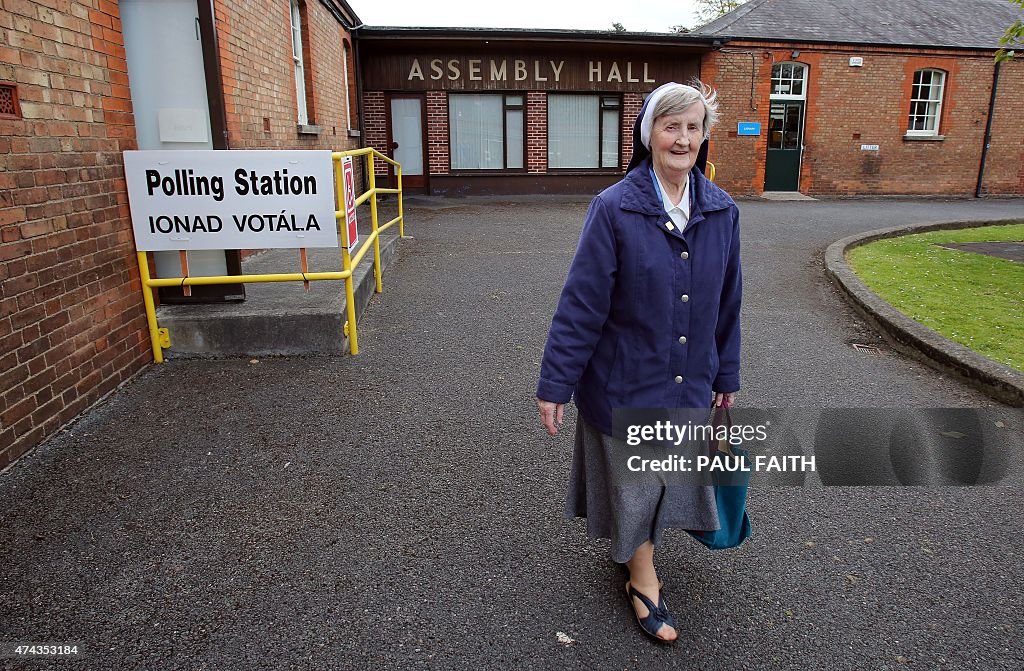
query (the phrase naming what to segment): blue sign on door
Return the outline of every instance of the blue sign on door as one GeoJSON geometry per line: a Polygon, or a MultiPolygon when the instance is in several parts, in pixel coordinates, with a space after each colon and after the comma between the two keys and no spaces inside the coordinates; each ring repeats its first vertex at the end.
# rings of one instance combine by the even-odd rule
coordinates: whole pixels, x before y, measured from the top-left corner
{"type": "Polygon", "coordinates": [[[738,122],[737,134],[741,136],[759,136],[761,133],[761,122],[738,122]]]}

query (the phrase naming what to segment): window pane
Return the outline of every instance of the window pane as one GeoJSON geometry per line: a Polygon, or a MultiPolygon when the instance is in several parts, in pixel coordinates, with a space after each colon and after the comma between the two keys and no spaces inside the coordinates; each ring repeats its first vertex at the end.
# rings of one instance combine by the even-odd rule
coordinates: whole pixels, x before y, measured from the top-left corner
{"type": "Polygon", "coordinates": [[[514,95],[516,96],[510,95],[505,97],[506,105],[511,106],[522,106],[523,102],[522,96],[514,95]]]}
{"type": "Polygon", "coordinates": [[[548,163],[550,168],[598,168],[598,144],[599,96],[554,94],[548,96],[548,163]]]}
{"type": "Polygon", "coordinates": [[[502,95],[449,95],[451,162],[453,169],[500,169],[504,168],[502,121],[502,95]]]}
{"type": "Polygon", "coordinates": [[[935,131],[935,109],[933,108],[929,110],[929,115],[924,118],[924,129],[930,131],[935,131]]]}
{"type": "Polygon", "coordinates": [[[782,149],[783,123],[784,106],[780,105],[773,105],[770,110],[769,127],[769,148],[774,149],[782,149]]]}
{"type": "Polygon", "coordinates": [[[793,75],[793,68],[791,64],[783,64],[781,71],[781,79],[792,79],[793,75]]]}
{"type": "Polygon", "coordinates": [[[614,168],[618,167],[619,134],[619,111],[616,109],[604,109],[602,113],[601,165],[601,167],[610,168],[614,168]]]}
{"type": "Polygon", "coordinates": [[[799,136],[800,108],[796,105],[791,105],[787,107],[786,112],[783,149],[798,149],[799,145],[798,140],[799,136]]]}
{"type": "Polygon", "coordinates": [[[507,167],[511,169],[520,169],[524,167],[523,162],[523,110],[506,110],[507,160],[507,167]]]}
{"type": "Polygon", "coordinates": [[[294,0],[291,1],[291,22],[293,50],[293,57],[297,59],[301,60],[302,56],[301,51],[301,17],[298,3],[294,0]]]}
{"type": "Polygon", "coordinates": [[[410,98],[393,98],[391,102],[392,137],[400,145],[393,150],[393,159],[401,163],[404,175],[423,175],[423,148],[421,118],[421,104],[419,100],[410,98]]]}

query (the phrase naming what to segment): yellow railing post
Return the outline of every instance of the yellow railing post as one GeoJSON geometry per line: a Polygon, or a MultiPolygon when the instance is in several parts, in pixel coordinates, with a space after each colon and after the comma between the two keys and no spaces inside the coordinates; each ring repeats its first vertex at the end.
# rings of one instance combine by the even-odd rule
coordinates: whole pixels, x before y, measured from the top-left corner
{"type": "Polygon", "coordinates": [[[350,353],[354,355],[358,354],[358,344],[355,301],[352,271],[351,256],[349,250],[349,243],[348,228],[345,211],[345,195],[341,160],[339,156],[334,162],[336,185],[336,198],[340,211],[340,224],[343,232],[342,239],[342,252],[343,270],[349,272],[345,280],[346,307],[347,319],[345,333],[349,336],[350,348],[350,353]]]}
{"type": "Polygon", "coordinates": [[[368,154],[370,195],[371,223],[371,228],[373,236],[374,268],[374,273],[377,293],[382,293],[382,279],[379,240],[377,236],[378,230],[378,213],[374,153],[368,154]]]}
{"type": "Polygon", "coordinates": [[[402,169],[399,163],[396,168],[398,197],[398,203],[399,237],[404,239],[404,216],[403,207],[402,174],[402,169]]]}
{"type": "Polygon", "coordinates": [[[148,260],[146,252],[137,252],[137,257],[141,279],[144,302],[154,359],[155,363],[164,363],[155,310],[155,304],[152,287],[149,285],[150,279],[148,260]]]}

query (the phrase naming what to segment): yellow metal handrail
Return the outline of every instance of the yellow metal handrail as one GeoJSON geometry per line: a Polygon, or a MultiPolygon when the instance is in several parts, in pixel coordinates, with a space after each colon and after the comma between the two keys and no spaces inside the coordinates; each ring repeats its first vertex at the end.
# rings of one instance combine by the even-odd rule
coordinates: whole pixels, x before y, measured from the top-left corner
{"type": "Polygon", "coordinates": [[[161,329],[157,321],[153,289],[159,287],[298,281],[345,280],[347,320],[343,332],[348,335],[351,355],[358,354],[353,272],[372,247],[373,251],[375,290],[378,294],[383,291],[379,235],[397,223],[399,227],[399,236],[404,238],[404,219],[401,165],[372,147],[331,153],[336,188],[336,202],[343,208],[335,211],[336,224],[344,221],[344,193],[341,168],[342,159],[347,156],[365,156],[369,188],[355,199],[356,207],[370,200],[371,232],[359,247],[354,256],[349,255],[347,226],[341,225],[343,271],[216,276],[188,276],[173,278],[151,278],[146,252],[137,252],[143,295],[155,363],[164,362],[162,350],[170,347],[169,335],[166,329],[161,329]],[[378,225],[377,194],[398,194],[398,216],[383,225],[378,225]],[[376,184],[375,163],[377,157],[394,166],[398,188],[378,188],[376,184]]]}

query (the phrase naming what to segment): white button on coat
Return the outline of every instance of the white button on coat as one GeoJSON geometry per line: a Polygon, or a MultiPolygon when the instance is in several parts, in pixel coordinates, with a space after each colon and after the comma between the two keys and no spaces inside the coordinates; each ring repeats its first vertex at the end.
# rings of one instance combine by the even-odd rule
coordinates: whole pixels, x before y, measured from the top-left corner
{"type": "Polygon", "coordinates": [[[676,376],[674,379],[677,384],[681,384],[683,381],[683,377],[681,376],[676,376]]]}
{"type": "Polygon", "coordinates": [[[681,296],[681,301],[684,302],[684,303],[689,301],[689,296],[685,294],[681,296]]]}

